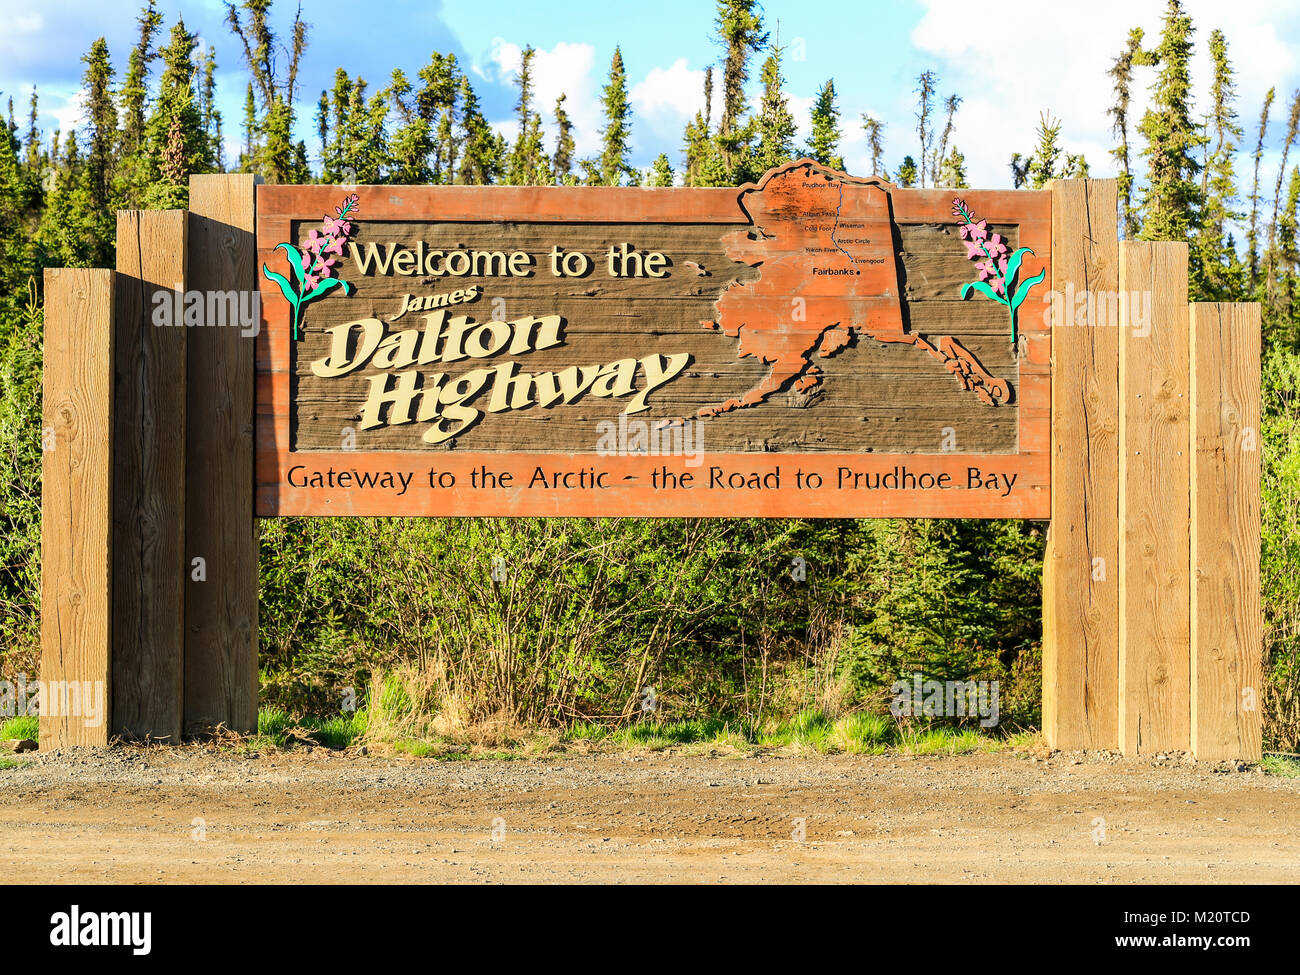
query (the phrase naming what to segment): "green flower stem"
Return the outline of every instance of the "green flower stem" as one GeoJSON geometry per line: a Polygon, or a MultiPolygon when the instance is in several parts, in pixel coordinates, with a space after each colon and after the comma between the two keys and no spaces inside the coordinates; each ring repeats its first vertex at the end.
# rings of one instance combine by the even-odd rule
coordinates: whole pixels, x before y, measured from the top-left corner
{"type": "MultiPolygon", "coordinates": [[[[1016,309],[1012,306],[1010,298],[1011,292],[1009,283],[1003,273],[999,272],[999,277],[1003,286],[1003,302],[1008,308],[1011,330],[1011,343],[1014,352],[1017,346],[1017,330],[1016,309]]],[[[981,250],[994,268],[998,265],[988,251],[982,239],[979,243],[981,250]]],[[[966,207],[959,207],[963,217],[968,225],[973,224],[966,207]]]]}
{"type": "MultiPolygon", "coordinates": [[[[310,276],[319,262],[320,256],[327,244],[334,241],[335,235],[331,234],[323,245],[316,252],[311,265],[304,274],[304,288],[306,279],[310,276]]],[[[294,304],[293,337],[296,342],[298,338],[299,304],[294,304]]],[[[340,222],[345,219],[354,204],[347,202],[336,219],[340,222]]]]}

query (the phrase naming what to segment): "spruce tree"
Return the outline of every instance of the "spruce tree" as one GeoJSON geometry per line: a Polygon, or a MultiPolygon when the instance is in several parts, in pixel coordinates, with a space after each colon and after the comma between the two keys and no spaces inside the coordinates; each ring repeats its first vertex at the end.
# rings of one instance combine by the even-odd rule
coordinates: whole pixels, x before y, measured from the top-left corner
{"type": "Polygon", "coordinates": [[[399,184],[428,183],[433,179],[430,161],[433,150],[433,128],[430,120],[421,112],[411,84],[402,69],[394,69],[388,91],[399,124],[391,139],[388,150],[392,165],[391,180],[399,184]]]}
{"type": "Polygon", "coordinates": [[[1280,208],[1277,230],[1278,278],[1274,300],[1265,307],[1266,330],[1274,336],[1281,330],[1289,331],[1296,311],[1297,278],[1300,268],[1300,236],[1297,232],[1297,211],[1300,207],[1300,167],[1293,167],[1290,174],[1285,205],[1280,208]]]}
{"type": "Polygon", "coordinates": [[[1140,231],[1139,213],[1133,203],[1134,178],[1131,169],[1129,138],[1129,112],[1131,101],[1131,86],[1134,66],[1154,64],[1154,56],[1143,50],[1144,31],[1140,28],[1133,28],[1129,34],[1126,47],[1116,59],[1108,74],[1114,80],[1115,104],[1107,111],[1113,120],[1112,131],[1117,136],[1118,144],[1110,153],[1115,157],[1119,171],[1117,181],[1121,224],[1124,239],[1134,239],[1140,231]]]}
{"type": "Polygon", "coordinates": [[[841,135],[839,125],[839,110],[836,104],[836,96],[833,79],[828,79],[820,89],[811,113],[811,132],[806,154],[823,165],[838,170],[844,170],[844,160],[837,152],[841,135]]]}
{"type": "Polygon", "coordinates": [[[460,75],[459,91],[461,108],[461,133],[457,141],[462,148],[456,179],[457,184],[486,185],[499,181],[504,169],[506,150],[504,140],[493,131],[481,111],[476,93],[466,76],[460,75]]]}
{"type": "Polygon", "coordinates": [[[566,95],[562,92],[557,99],[554,110],[557,133],[555,150],[552,159],[552,168],[558,182],[567,183],[572,180],[573,155],[575,146],[572,130],[572,122],[565,107],[566,95]]]}
{"type": "Polygon", "coordinates": [[[323,178],[333,182],[376,184],[387,182],[392,161],[386,131],[392,89],[387,89],[368,96],[369,84],[362,78],[351,79],[343,69],[337,69],[333,99],[334,135],[323,171],[323,178]]]}
{"type": "Polygon", "coordinates": [[[299,10],[290,29],[288,45],[270,27],[267,17],[273,0],[245,0],[239,9],[233,2],[226,2],[228,27],[241,44],[260,108],[260,116],[256,117],[257,144],[251,146],[249,168],[271,183],[302,182],[311,176],[306,167],[306,145],[293,140],[298,73],[302,56],[306,48],[308,27],[299,10]]]}
{"type": "Polygon", "coordinates": [[[714,150],[710,127],[712,92],[712,66],[706,68],[704,80],[704,109],[698,112],[687,125],[684,134],[684,180],[686,186],[700,186],[703,178],[705,166],[714,150]]]}
{"type": "Polygon", "coordinates": [[[31,275],[36,274],[37,268],[34,258],[32,234],[34,210],[33,187],[22,167],[19,156],[20,143],[15,134],[15,126],[0,134],[0,314],[13,312],[16,297],[31,275]]]}
{"type": "Polygon", "coordinates": [[[431,181],[435,183],[453,182],[455,178],[460,144],[458,132],[461,83],[457,60],[454,54],[445,55],[435,52],[431,56],[430,63],[419,71],[421,85],[415,95],[418,114],[433,126],[433,153],[431,163],[431,181]]]}
{"type": "Polygon", "coordinates": [[[675,177],[668,158],[666,154],[661,153],[654,161],[647,182],[650,187],[673,187],[675,177]]]}
{"type": "Polygon", "coordinates": [[[883,151],[883,133],[884,123],[879,120],[864,114],[862,120],[866,141],[871,154],[870,169],[872,174],[887,180],[889,175],[882,165],[883,151]]]}
{"type": "Polygon", "coordinates": [[[601,131],[602,149],[594,169],[589,171],[588,181],[602,185],[618,185],[626,175],[631,174],[632,168],[629,162],[630,107],[628,101],[626,77],[621,50],[616,47],[611,63],[608,81],[603,90],[602,103],[605,123],[601,131]]]}
{"type": "Polygon", "coordinates": [[[1059,142],[1061,122],[1052,118],[1049,113],[1041,113],[1038,130],[1038,143],[1030,159],[1026,173],[1028,183],[1032,189],[1043,189],[1049,181],[1056,178],[1062,152],[1059,142]]]}
{"type": "Polygon", "coordinates": [[[966,189],[968,185],[964,156],[954,144],[945,157],[936,176],[936,187],[955,189],[966,189]]]}
{"type": "Polygon", "coordinates": [[[1194,29],[1179,0],[1168,0],[1160,42],[1154,53],[1159,70],[1151,91],[1151,103],[1138,128],[1148,143],[1141,154],[1147,158],[1147,180],[1142,199],[1144,218],[1140,236],[1148,240],[1187,240],[1199,226],[1202,207],[1197,154],[1202,144],[1202,137],[1193,119],[1190,65],[1194,29]]]}
{"type": "Polygon", "coordinates": [[[919,176],[919,172],[915,159],[910,155],[906,155],[896,171],[895,178],[897,185],[903,188],[910,188],[916,186],[919,176]]]}
{"type": "Polygon", "coordinates": [[[171,32],[169,44],[159,52],[163,65],[157,98],[145,127],[145,168],[148,184],[142,195],[143,206],[158,209],[185,208],[188,203],[189,175],[209,171],[211,167],[211,148],[195,98],[193,82],[196,73],[192,55],[198,39],[186,29],[182,19],[178,19],[171,32]]]}
{"type": "MultiPolygon", "coordinates": [[[[725,50],[722,71],[722,88],[723,104],[716,137],[724,169],[734,182],[738,177],[729,175],[740,169],[753,169],[745,163],[753,130],[742,122],[745,111],[744,87],[748,79],[750,57],[766,45],[768,34],[763,29],[761,10],[755,0],[717,0],[715,23],[719,39],[725,50]]],[[[742,180],[747,173],[738,174],[742,180]]]]}
{"type": "Polygon", "coordinates": [[[317,104],[317,108],[315,117],[316,131],[320,148],[320,155],[322,166],[322,179],[325,170],[328,166],[327,157],[330,151],[330,122],[331,104],[328,92],[322,89],[317,104]]]}
{"type": "Polygon", "coordinates": [[[761,77],[763,88],[759,110],[755,123],[756,142],[753,167],[756,176],[793,159],[796,126],[789,108],[789,101],[784,92],[784,80],[781,73],[781,48],[772,45],[762,67],[761,77]]]}
{"type": "Polygon", "coordinates": [[[917,81],[918,108],[916,113],[920,152],[916,163],[921,187],[925,186],[926,174],[930,155],[933,150],[933,125],[931,120],[934,98],[938,81],[937,75],[930,69],[918,76],[917,81]]]}
{"type": "Polygon", "coordinates": [[[1287,171],[1289,153],[1300,132],[1300,88],[1293,95],[1285,136],[1283,141],[1281,159],[1274,194],[1273,217],[1269,225],[1265,286],[1265,296],[1270,302],[1275,298],[1277,263],[1276,233],[1282,199],[1282,187],[1287,171]]]}
{"type": "Polygon", "coordinates": [[[222,143],[222,116],[220,110],[216,108],[216,84],[215,73],[217,66],[214,47],[209,45],[203,59],[200,99],[204,131],[210,144],[209,155],[213,169],[219,172],[224,169],[224,147],[222,143]]]}
{"type": "Polygon", "coordinates": [[[259,142],[256,103],[252,83],[247,84],[243,115],[244,144],[239,163],[239,172],[254,172],[255,168],[259,142]]]}
{"type": "Polygon", "coordinates": [[[92,175],[94,197],[99,205],[107,207],[113,195],[113,173],[118,117],[112,90],[114,73],[105,39],[100,36],[81,60],[86,66],[82,80],[84,99],[83,115],[86,125],[87,165],[92,175]]]}
{"type": "Polygon", "coordinates": [[[115,212],[118,206],[115,168],[118,118],[112,92],[113,71],[106,42],[101,36],[82,59],[86,67],[83,78],[86,154],[85,163],[94,231],[97,247],[92,263],[109,264],[115,237],[115,212]]]}
{"type": "Polygon", "coordinates": [[[535,48],[528,46],[522,50],[520,68],[516,81],[518,96],[515,108],[518,131],[507,167],[507,182],[512,185],[544,185],[552,182],[552,171],[544,150],[540,115],[532,109],[532,61],[535,55],[535,48]]]}
{"type": "Polygon", "coordinates": [[[1271,106],[1275,98],[1275,89],[1271,87],[1266,94],[1261,110],[1255,149],[1252,154],[1253,166],[1252,190],[1250,196],[1250,213],[1247,234],[1247,268],[1249,293],[1252,297],[1257,293],[1259,264],[1258,236],[1258,223],[1260,200],[1260,166],[1271,106]]]}
{"type": "Polygon", "coordinates": [[[154,38],[161,27],[163,19],[156,9],[156,0],[148,0],[138,19],[138,41],[128,57],[128,66],[120,96],[122,104],[122,147],[125,153],[137,152],[142,148],[145,120],[145,107],[148,95],[147,89],[150,63],[157,56],[153,46],[154,38]]]}
{"type": "Polygon", "coordinates": [[[1035,149],[1027,156],[1017,153],[1013,154],[1010,161],[1013,186],[1017,189],[1026,185],[1034,189],[1043,189],[1053,179],[1084,178],[1088,175],[1088,165],[1084,156],[1067,153],[1060,144],[1061,121],[1053,118],[1049,112],[1042,112],[1040,116],[1035,149]]]}
{"type": "Polygon", "coordinates": [[[955,116],[962,100],[960,96],[952,93],[945,102],[945,125],[937,147],[933,154],[932,171],[932,180],[936,186],[942,185],[939,181],[940,170],[947,162],[949,141],[955,126],[955,116]]]}
{"type": "Polygon", "coordinates": [[[61,140],[62,149],[52,149],[50,157],[49,189],[45,196],[36,236],[37,258],[43,266],[86,267],[103,258],[104,244],[99,235],[99,227],[92,203],[92,188],[88,169],[80,152],[74,129],[61,140]]]}
{"type": "Polygon", "coordinates": [[[38,172],[44,168],[45,160],[42,153],[39,125],[39,101],[37,88],[33,85],[29,101],[29,108],[28,127],[24,142],[24,164],[30,171],[38,172]]]}
{"type": "Polygon", "coordinates": [[[1212,67],[1211,108],[1207,154],[1202,173],[1201,195],[1204,201],[1204,211],[1200,229],[1192,243],[1190,265],[1192,295],[1202,300],[1225,301],[1239,293],[1239,262],[1234,248],[1229,244],[1228,225],[1239,221],[1243,215],[1235,209],[1236,195],[1236,179],[1233,162],[1243,131],[1237,120],[1234,72],[1228,58],[1226,41],[1222,31],[1214,30],[1209,38],[1209,51],[1212,67]]]}

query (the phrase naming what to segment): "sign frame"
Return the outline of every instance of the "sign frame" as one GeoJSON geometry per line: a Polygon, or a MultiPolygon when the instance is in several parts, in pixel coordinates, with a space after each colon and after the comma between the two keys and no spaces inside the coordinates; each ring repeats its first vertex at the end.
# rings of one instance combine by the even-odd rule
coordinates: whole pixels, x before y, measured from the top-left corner
{"type": "MultiPolygon", "coordinates": [[[[1020,313],[1019,376],[1012,378],[1019,431],[1016,453],[853,453],[707,452],[691,487],[653,487],[654,474],[673,458],[651,455],[568,452],[295,450],[291,442],[292,335],[290,307],[266,275],[259,275],[263,324],[256,341],[255,514],[260,515],[541,516],[981,517],[1044,520],[1050,516],[1050,334],[1043,296],[1051,294],[1052,207],[1050,190],[959,191],[978,215],[994,227],[1017,226],[1020,245],[1034,251],[1024,259],[1024,273],[1046,272],[1020,313]],[[546,474],[594,469],[608,471],[605,488],[522,488],[542,469],[546,474]],[[941,482],[950,488],[828,490],[825,479],[852,484],[842,469],[893,477],[901,485],[941,482]],[[411,475],[411,489],[396,497],[392,489],[353,487],[354,476],[330,477],[329,471],[374,474],[397,470],[411,475]],[[707,487],[714,465],[751,483],[780,467],[780,489],[707,487]],[[990,465],[1016,481],[1006,493],[965,487],[986,478],[990,465]],[[511,472],[512,489],[471,484],[471,474],[511,472]],[[814,470],[824,477],[821,489],[795,488],[795,474],[814,470]],[[323,486],[297,487],[319,473],[323,486]]],[[[278,267],[276,244],[291,240],[294,222],[318,220],[339,199],[357,193],[360,221],[439,222],[717,224],[722,232],[751,222],[739,201],[755,184],[737,188],[276,185],[257,186],[257,264],[278,267]]],[[[961,250],[952,216],[953,190],[903,189],[883,184],[889,191],[893,224],[952,225],[953,247],[961,250]]],[[[795,167],[818,164],[801,159],[764,176],[795,167]]],[[[881,183],[834,174],[848,183],[881,183]]]]}

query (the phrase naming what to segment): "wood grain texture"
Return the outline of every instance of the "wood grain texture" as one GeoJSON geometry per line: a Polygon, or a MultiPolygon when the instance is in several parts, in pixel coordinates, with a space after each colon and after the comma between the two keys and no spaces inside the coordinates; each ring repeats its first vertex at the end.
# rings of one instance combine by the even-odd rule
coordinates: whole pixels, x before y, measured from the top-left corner
{"type": "MultiPolygon", "coordinates": [[[[757,273],[729,256],[723,238],[748,221],[735,190],[712,191],[684,206],[678,191],[567,194],[565,187],[504,194],[499,187],[259,187],[257,264],[284,271],[278,241],[301,239],[351,189],[360,195],[356,238],[517,249],[541,256],[557,241],[599,256],[612,242],[667,252],[673,258],[672,277],[656,282],[611,279],[603,273],[570,280],[539,273],[526,279],[388,277],[356,274],[349,254],[343,275],[359,286],[353,298],[322,300],[309,308],[304,339],[290,339],[288,306],[274,285],[259,278],[266,326],[256,340],[257,514],[383,510],[379,495],[347,499],[329,490],[291,501],[283,478],[299,453],[314,463],[354,443],[353,460],[373,469],[401,452],[463,469],[527,451],[595,461],[596,423],[615,418],[622,404],[607,398],[582,397],[561,408],[485,414],[453,444],[427,445],[417,423],[359,430],[358,412],[370,379],[364,373],[323,382],[310,371],[329,346],[322,329],[365,316],[389,319],[398,309],[401,293],[436,294],[473,283],[484,286],[484,296],[460,310],[480,322],[493,318],[493,301],[504,302],[504,316],[554,313],[565,316],[565,348],[534,351],[518,358],[519,370],[532,372],[657,353],[688,352],[693,360],[676,381],[650,395],[652,409],[637,419],[687,416],[757,388],[773,369],[765,356],[737,354],[737,339],[699,325],[717,318],[718,299],[725,286],[757,273]]],[[[975,276],[951,220],[951,194],[892,189],[895,258],[909,343],[860,333],[816,359],[817,383],[791,382],[752,408],[723,412],[704,421],[705,451],[723,458],[742,454],[824,457],[854,454],[900,462],[956,448],[942,463],[996,463],[1027,476],[1047,469],[1050,339],[1038,292],[1050,289],[1050,193],[969,191],[967,203],[1012,243],[1034,248],[1023,274],[1045,270],[1049,276],[1021,310],[1022,353],[1011,355],[1005,309],[983,298],[960,301],[960,286],[975,276]],[[992,407],[964,386],[936,345],[952,339],[993,377],[1006,377],[1015,393],[1010,403],[992,407]]],[[[1047,517],[1046,478],[1018,483],[1014,497],[961,504],[961,510],[995,516],[1047,517]]],[[[506,502],[480,494],[461,499],[454,513],[544,514],[561,500],[523,496],[506,502]]],[[[615,508],[587,501],[580,510],[595,514],[679,514],[643,499],[615,508]]],[[[895,501],[894,514],[946,511],[944,500],[895,501]]],[[[769,500],[744,499],[727,514],[775,512],[769,500]]],[[[780,297],[821,301],[822,281],[780,297]]],[[[392,513],[453,513],[436,507],[419,510],[408,498],[392,513]]],[[[384,326],[389,336],[405,321],[384,326]]]]}
{"type": "MultiPolygon", "coordinates": [[[[184,716],[186,731],[204,730],[220,725],[242,733],[256,730],[258,690],[258,547],[253,508],[253,448],[254,370],[252,332],[233,321],[191,331],[188,353],[187,429],[186,446],[187,482],[186,552],[188,564],[203,558],[207,577],[199,582],[192,571],[186,573],[185,698],[184,716]]],[[[255,290],[254,179],[251,175],[203,175],[190,177],[190,287],[202,292],[234,290],[246,294],[255,290]]]]}
{"type": "Polygon", "coordinates": [[[187,328],[180,322],[161,327],[153,322],[157,296],[183,292],[187,221],[185,211],[119,211],[117,227],[117,270],[115,338],[114,481],[113,732],[130,737],[179,740],[182,720],[184,619],[185,391],[187,328]]]}
{"type": "Polygon", "coordinates": [[[1261,520],[1260,469],[1260,307],[1256,304],[1195,304],[1191,305],[1192,414],[1191,517],[1191,736],[1194,755],[1200,760],[1260,759],[1262,746],[1262,625],[1260,599],[1260,542],[1261,520]]]}
{"type": "MultiPolygon", "coordinates": [[[[688,259],[712,270],[710,277],[676,274],[660,280],[554,279],[547,273],[509,282],[483,281],[483,297],[447,312],[484,320],[556,313],[564,318],[563,345],[517,357],[519,370],[536,373],[581,364],[604,364],[628,355],[688,353],[692,361],[680,378],[652,395],[645,419],[684,417],[755,387],[788,357],[792,373],[802,366],[797,356],[762,346],[751,334],[741,343],[747,355],[737,356],[737,339],[700,325],[715,318],[721,294],[732,312],[748,300],[756,309],[746,320],[755,321],[775,305],[789,318],[791,295],[804,299],[807,323],[824,328],[841,320],[818,315],[815,297],[786,283],[781,293],[760,297],[736,296],[730,288],[748,269],[729,259],[717,226],[513,224],[508,230],[473,224],[368,224],[358,220],[357,240],[455,240],[471,248],[497,246],[504,231],[512,247],[538,254],[557,242],[567,250],[602,253],[615,241],[648,239],[682,264],[688,259]]],[[[941,362],[914,347],[882,344],[855,334],[846,347],[815,363],[824,378],[809,391],[788,383],[762,407],[721,414],[705,421],[710,450],[853,451],[925,451],[939,449],[940,429],[953,426],[969,452],[1014,453],[1017,442],[1016,404],[992,407],[966,391],[941,362]]],[[[453,283],[367,275],[353,280],[358,288],[355,298],[321,301],[308,309],[304,334],[294,346],[295,450],[336,448],[345,429],[354,432],[358,450],[433,449],[420,440],[421,426],[387,426],[358,432],[356,415],[376,368],[364,368],[341,378],[322,379],[312,374],[312,364],[328,355],[329,329],[363,317],[390,318],[401,307],[403,294],[445,293],[453,283]]],[[[1017,364],[1010,351],[1005,311],[984,299],[961,302],[957,295],[972,271],[955,233],[927,224],[908,235],[911,249],[924,248],[928,266],[914,277],[907,263],[907,280],[925,280],[928,292],[948,297],[910,303],[914,328],[928,335],[954,334],[995,376],[1015,376],[1017,364]]],[[[566,408],[487,415],[456,444],[456,449],[580,451],[594,446],[596,422],[618,415],[626,401],[587,397],[566,408]]],[[[386,327],[386,335],[423,326],[421,313],[411,313],[386,327]]],[[[300,221],[291,234],[304,237],[312,225],[300,221]]],[[[451,375],[464,371],[471,363],[446,369],[451,375]]],[[[849,303],[835,299],[836,312],[849,303]]],[[[263,256],[275,268],[275,255],[263,256]]]]}
{"type": "Polygon", "coordinates": [[[97,722],[84,706],[86,695],[108,708],[112,699],[112,457],[114,272],[109,270],[51,269],[45,271],[43,412],[42,503],[41,680],[48,690],[42,694],[39,723],[41,748],[108,744],[110,715],[101,710],[97,722]],[[74,688],[79,707],[72,707],[74,688]]]}
{"type": "Polygon", "coordinates": [[[1187,750],[1190,745],[1190,613],[1189,552],[1190,403],[1187,244],[1124,242],[1120,248],[1120,290],[1138,296],[1139,301],[1131,302],[1120,339],[1120,460],[1119,703],[1120,745],[1125,754],[1144,755],[1170,750],[1187,750]],[[1150,299],[1150,321],[1144,323],[1147,295],[1150,299]]]}
{"type": "Polygon", "coordinates": [[[1053,183],[1053,266],[1057,299],[1052,341],[1051,455],[1052,469],[1051,516],[1044,566],[1043,728],[1048,744],[1061,749],[1115,749],[1118,745],[1118,485],[1119,321],[1098,319],[1096,297],[1119,293],[1117,185],[1115,180],[1064,180],[1053,183]]]}

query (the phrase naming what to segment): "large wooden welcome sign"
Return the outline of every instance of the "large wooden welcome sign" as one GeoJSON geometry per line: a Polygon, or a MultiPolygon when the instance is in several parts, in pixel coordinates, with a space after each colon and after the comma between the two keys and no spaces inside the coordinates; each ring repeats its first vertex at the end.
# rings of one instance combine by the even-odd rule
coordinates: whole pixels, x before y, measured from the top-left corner
{"type": "Polygon", "coordinates": [[[257,728],[259,514],[558,515],[1005,516],[1049,520],[1043,583],[1043,732],[1052,746],[1144,753],[1189,749],[1200,759],[1260,756],[1260,308],[1253,304],[1188,303],[1187,244],[1118,240],[1116,180],[1063,180],[1042,191],[915,191],[798,161],[737,189],[258,186],[248,173],[192,176],[188,211],[120,211],[115,269],[48,269],[45,280],[41,679],[106,691],[110,721],[41,713],[41,744],[105,744],[113,734],[178,740],[186,730],[257,728]]]}
{"type": "Polygon", "coordinates": [[[264,328],[257,340],[256,510],[259,514],[936,516],[1048,517],[1049,350],[1044,297],[1050,293],[1051,193],[904,190],[875,179],[855,179],[803,159],[738,189],[260,186],[257,203],[257,245],[264,328]]]}

